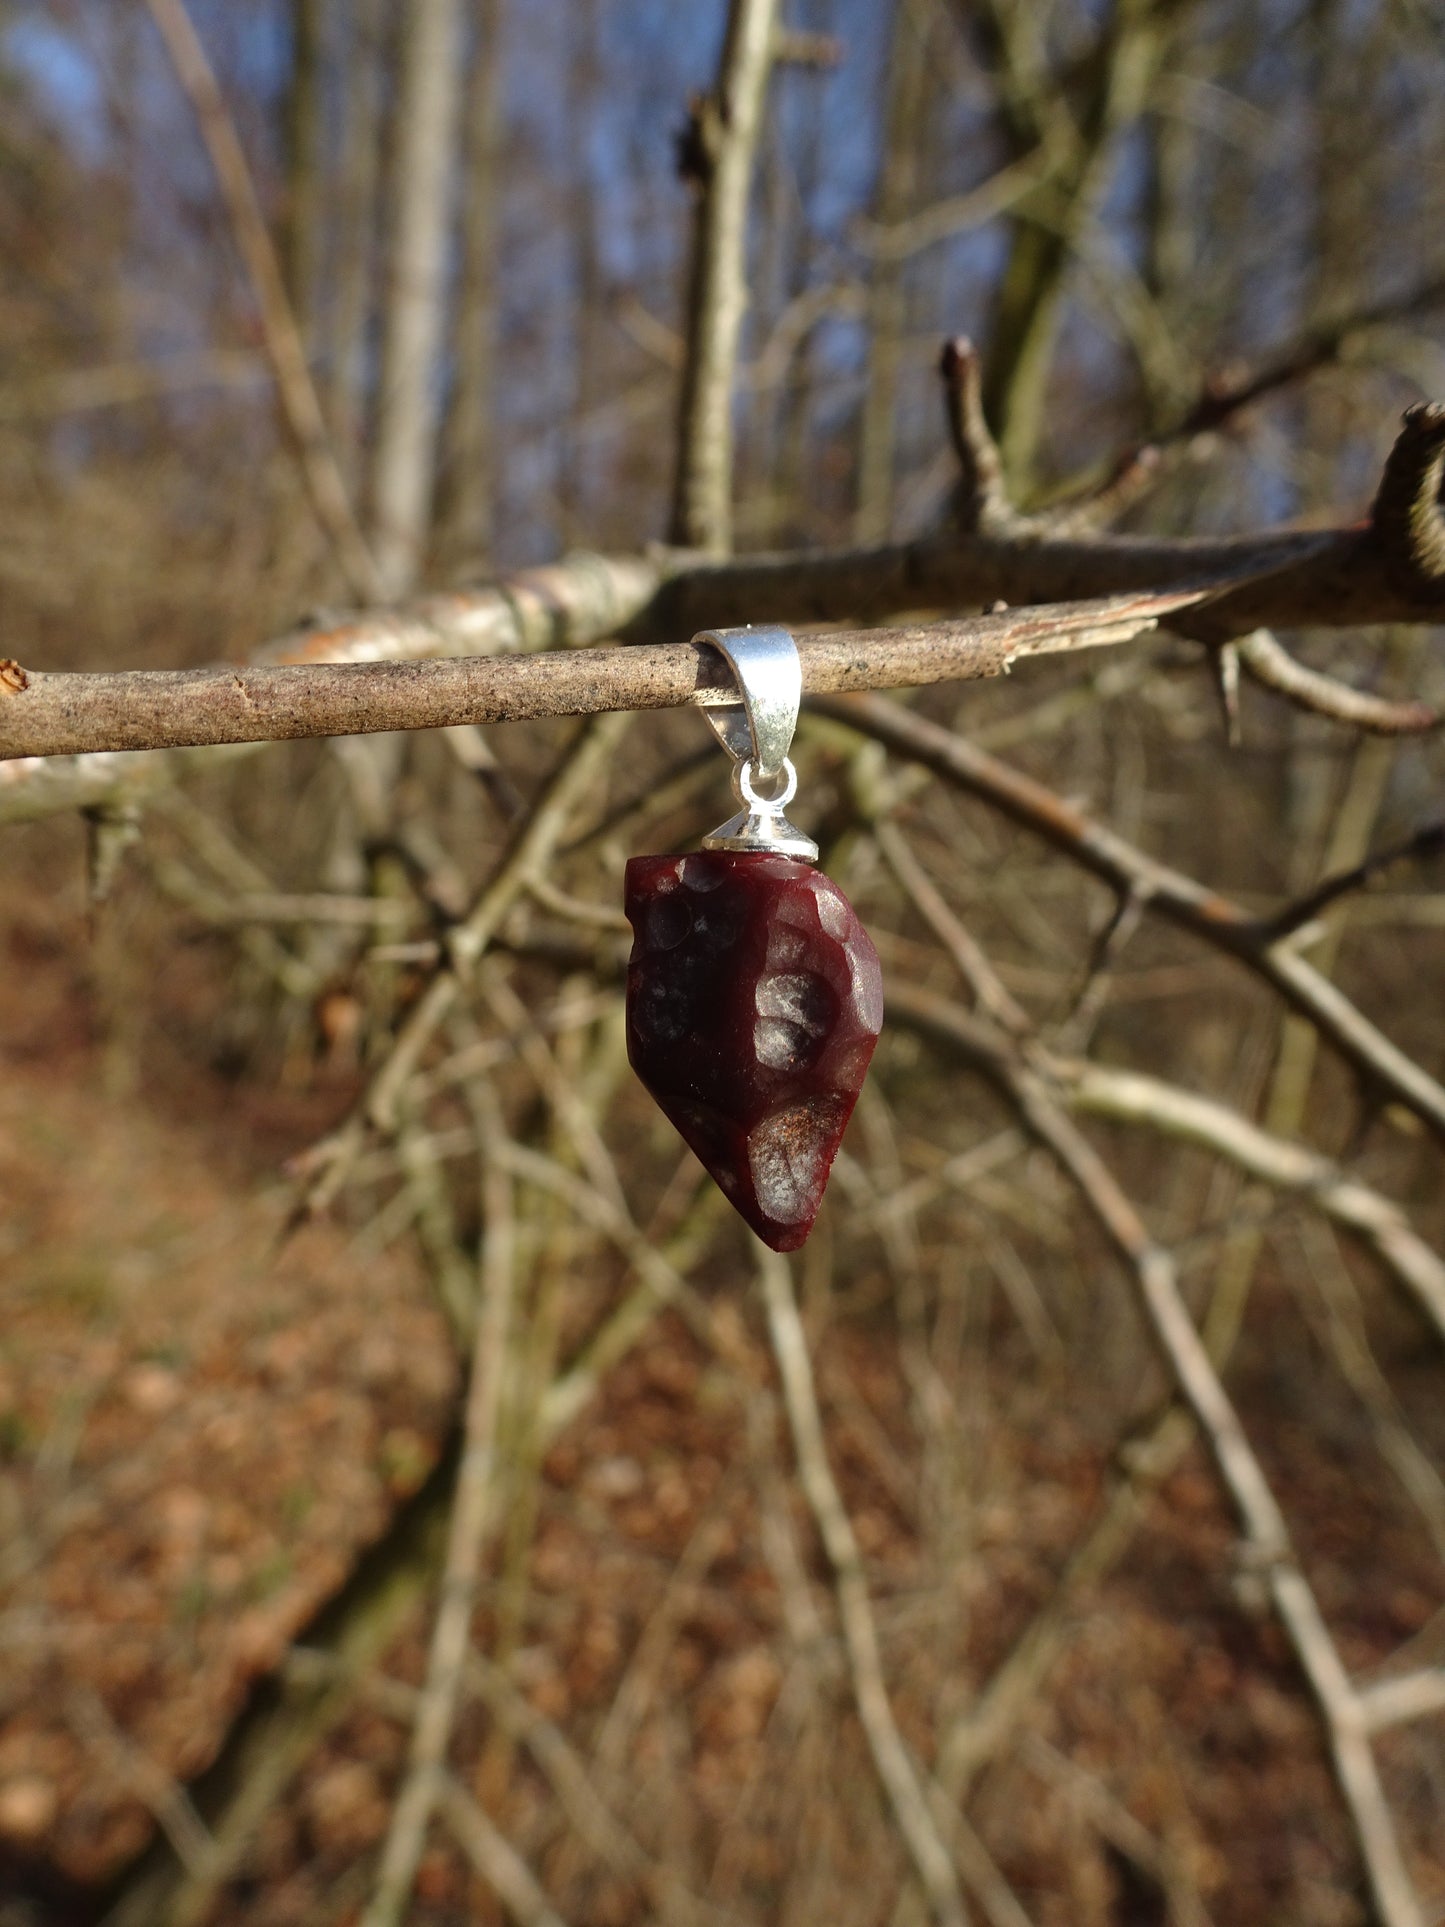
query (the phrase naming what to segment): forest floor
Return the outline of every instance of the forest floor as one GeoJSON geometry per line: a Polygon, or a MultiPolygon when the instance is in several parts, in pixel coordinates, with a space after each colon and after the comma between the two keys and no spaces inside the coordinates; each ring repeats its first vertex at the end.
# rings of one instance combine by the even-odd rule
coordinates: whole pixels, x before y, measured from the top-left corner
{"type": "MultiPolygon", "coordinates": [[[[8,1927],[76,1927],[218,1749],[256,1681],[272,1671],[436,1463],[455,1413],[458,1376],[446,1327],[406,1246],[360,1257],[345,1227],[316,1224],[277,1247],[289,1197],[280,1167],[345,1109],[345,1080],[282,1088],[209,1061],[224,981],[214,952],[180,934],[129,953],[123,907],[87,936],[76,832],[38,836],[0,898],[0,1657],[0,1921],[8,1927]]],[[[578,1841],[549,1779],[470,1692],[455,1737],[457,1771],[576,1927],[667,1917],[658,1868],[736,1919],[887,1921],[904,1866],[882,1816],[833,1633],[820,1552],[785,1474],[788,1444],[678,1320],[662,1318],[546,1455],[518,1624],[490,1593],[477,1622],[478,1648],[510,1647],[514,1688],[561,1735],[643,1854],[630,1870],[578,1841]],[[802,1553],[802,1590],[789,1599],[765,1547],[780,1502],[802,1553]]],[[[1081,1603],[1065,1657],[969,1806],[980,1833],[1038,1927],[1136,1927],[1181,1917],[1179,1895],[1229,1927],[1346,1927],[1365,1919],[1358,1867],[1312,1710],[1277,1628],[1251,1605],[1208,1465],[1193,1454],[1169,1480],[1123,1563],[1081,1603]]],[[[925,1758],[939,1724],[965,1706],[1051,1591],[1109,1476],[1107,1455],[1060,1376],[1003,1336],[990,1344],[967,1471],[975,1500],[946,1560],[890,1316],[865,1298],[829,1323],[818,1363],[833,1458],[865,1557],[899,1726],[925,1758]]],[[[1321,1373],[1288,1290],[1265,1283],[1231,1379],[1350,1667],[1365,1674],[1410,1641],[1417,1658],[1445,1659],[1442,1563],[1375,1458],[1366,1422],[1321,1373]]],[[[361,1698],[273,1809],[212,1922],[286,1925],[355,1919],[406,1751],[405,1692],[423,1673],[428,1616],[416,1610],[382,1669],[393,1690],[361,1698]]],[[[1437,1744],[1405,1728],[1380,1753],[1431,1918],[1445,1918],[1445,1802],[1437,1744]]],[[[462,1854],[439,1832],[423,1861],[412,1919],[423,1925],[499,1918],[462,1854]]],[[[767,1377],[759,1324],[740,1293],[729,1314],[767,1377]]],[[[1425,1440],[1445,1452],[1445,1413],[1425,1440]]]]}

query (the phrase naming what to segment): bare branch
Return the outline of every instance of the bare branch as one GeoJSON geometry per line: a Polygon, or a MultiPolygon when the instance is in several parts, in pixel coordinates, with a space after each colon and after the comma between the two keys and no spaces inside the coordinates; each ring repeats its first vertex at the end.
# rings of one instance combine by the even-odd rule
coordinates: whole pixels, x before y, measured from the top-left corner
{"type": "Polygon", "coordinates": [[[955,513],[960,528],[969,531],[1001,532],[1026,526],[1025,519],[1014,512],[1005,487],[1001,454],[986,420],[982,400],[980,360],[971,342],[961,335],[946,341],[942,350],[939,367],[944,386],[947,421],[961,473],[955,500],[955,513]]]}
{"type": "Polygon", "coordinates": [[[875,259],[886,262],[900,262],[929,247],[994,220],[1021,201],[1045,180],[1055,164],[1047,150],[1042,147],[1003,167],[975,187],[935,203],[904,219],[888,223],[866,220],[857,223],[850,238],[875,259]]]}
{"type": "MultiPolygon", "coordinates": [[[[1252,404],[1342,359],[1350,345],[1372,329],[1437,307],[1445,298],[1445,278],[1436,276],[1396,297],[1330,319],[1278,349],[1250,369],[1226,368],[1208,376],[1196,400],[1186,411],[1156,429],[1149,441],[1115,458],[1115,470],[1126,470],[1139,458],[1150,460],[1156,472],[1161,451],[1222,429],[1252,404]]],[[[1072,523],[1077,513],[1087,513],[1088,500],[1062,503],[1057,514],[1072,523]]]]}
{"type": "Polygon", "coordinates": [[[1394,701],[1361,691],[1299,663],[1267,629],[1258,629],[1224,647],[1231,648],[1238,663],[1262,686],[1271,689],[1299,707],[1365,731],[1390,735],[1423,733],[1440,726],[1441,716],[1433,706],[1419,701],[1394,701]]]}
{"type": "Polygon", "coordinates": [[[672,538],[679,545],[726,554],[732,547],[733,392],[740,330],[747,303],[746,244],[748,202],[766,92],[778,40],[779,0],[732,0],[716,92],[695,102],[680,151],[681,169],[701,190],[688,296],[687,348],[680,405],[680,431],[671,523],[672,538]]]}
{"type": "Polygon", "coordinates": [[[380,597],[381,579],[356,522],[333,452],[280,265],[237,132],[212,68],[182,0],[147,0],[150,12],[193,109],[215,171],[233,233],[252,287],[283,416],[316,518],[343,568],[351,593],[372,601],[380,597]]]}
{"type": "MultiPolygon", "coordinates": [[[[371,480],[376,560],[385,595],[406,593],[417,580],[430,523],[432,488],[441,401],[436,375],[444,328],[451,198],[449,192],[463,68],[460,0],[410,0],[401,8],[400,61],[390,184],[390,255],[383,312],[376,431],[371,480]]],[[[481,57],[496,59],[490,47],[481,57]]]]}
{"type": "Polygon", "coordinates": [[[1371,1732],[1380,1732],[1394,1726],[1445,1711],[1445,1667],[1435,1667],[1384,1680],[1361,1690],[1359,1696],[1366,1723],[1371,1732]]]}
{"type": "Polygon", "coordinates": [[[1093,1064],[1066,1065],[1051,1059],[1050,1070],[1062,1082],[1067,1101],[1078,1108],[1122,1122],[1139,1123],[1208,1148],[1274,1187],[1302,1194],[1322,1212],[1357,1235],[1373,1251],[1383,1267],[1400,1282],[1445,1341],[1445,1262],[1415,1233],[1401,1208],[1322,1155],[1266,1132],[1228,1106],[1141,1073],[1109,1069],[1093,1064]]]}
{"type": "Polygon", "coordinates": [[[1153,1238],[1104,1161],[1060,1109],[1043,1078],[1025,1063],[1015,1046],[983,1019],[975,1019],[970,1054],[1064,1169],[1131,1274],[1141,1310],[1184,1403],[1198,1425],[1245,1532],[1249,1557],[1266,1586],[1325,1725],[1339,1786],[1348,1807],[1382,1927],[1423,1927],[1423,1915],[1403,1860],[1372,1753],[1361,1700],[1344,1667],[1309,1583],[1296,1561],[1284,1516],[1181,1295],[1173,1259],[1153,1238]]]}
{"type": "Polygon", "coordinates": [[[1421,1118],[1438,1136],[1445,1137],[1445,1088],[1386,1038],[1338,989],[1240,905],[1149,856],[1048,789],[939,726],[881,697],[821,697],[816,707],[979,798],[1109,885],[1119,897],[1134,892],[1147,909],[1189,930],[1198,939],[1232,957],[1266,982],[1321,1033],[1364,1077],[1421,1118]]]}
{"type": "Polygon", "coordinates": [[[364,1142],[369,1124],[387,1130],[394,1126],[401,1094],[511,907],[526,890],[531,878],[546,868],[578,802],[587,795],[616,749],[625,719],[599,718],[584,726],[519,831],[505,859],[462,918],[446,933],[445,960],[398,1028],[359,1105],[339,1131],[313,1154],[308,1167],[314,1171],[303,1210],[313,1214],[322,1210],[338,1192],[364,1142]]]}
{"type": "Polygon", "coordinates": [[[441,1785],[441,1805],[450,1829],[478,1873],[522,1927],[568,1927],[552,1906],[529,1866],[471,1795],[459,1782],[447,1774],[441,1785]]]}
{"type": "MultiPolygon", "coordinates": [[[[82,675],[22,671],[24,687],[0,698],[0,758],[64,756],[97,751],[265,741],[520,720],[736,701],[735,686],[717,650],[691,642],[667,646],[542,653],[534,656],[426,662],[358,662],[82,675]]],[[[995,676],[1026,656],[1125,642],[1210,593],[1196,589],[1013,612],[915,628],[849,631],[808,639],[801,645],[805,692],[832,692],[995,676]]]]}
{"type": "MultiPolygon", "coordinates": [[[[1174,610],[1171,628],[1215,645],[1267,625],[1435,620],[1445,573],[1424,580],[1398,565],[1389,540],[1370,526],[1308,532],[1285,530],[1254,537],[1165,541],[1124,536],[1061,537],[1039,520],[1000,532],[946,528],[908,544],[715,560],[663,552],[642,556],[577,555],[479,589],[435,596],[393,611],[335,620],[278,640],[258,656],[259,663],[415,661],[439,657],[524,652],[589,644],[620,633],[639,643],[707,627],[756,621],[849,622],[910,610],[1056,603],[1101,596],[1183,594],[1214,584],[1214,595],[1174,610]]],[[[158,788],[186,766],[165,757],[99,760],[85,754],[53,765],[34,758],[0,764],[0,823],[29,819],[158,788]]],[[[0,684],[0,717],[8,705],[0,684]]]]}
{"type": "Polygon", "coordinates": [[[1325,910],[1346,896],[1365,888],[1379,876],[1405,862],[1415,862],[1438,853],[1445,847],[1445,823],[1433,823],[1422,827],[1400,843],[1373,854],[1349,869],[1325,878],[1315,889],[1278,912],[1268,920],[1268,929],[1277,937],[1287,936],[1309,924],[1325,910]]]}
{"type": "Polygon", "coordinates": [[[1246,372],[1225,372],[1209,380],[1194,406],[1173,426],[1163,431],[1156,441],[1185,439],[1217,429],[1252,403],[1338,360],[1348,343],[1374,327],[1431,309],[1445,299],[1445,278],[1433,278],[1397,297],[1329,319],[1246,372]]]}
{"type": "Polygon", "coordinates": [[[478,1134],[484,1158],[483,1205],[485,1216],[481,1268],[481,1304],[463,1423],[464,1433],[438,1609],[429,1651],[427,1675],[417,1706],[407,1771],[396,1799],[373,1898],[364,1918],[364,1927],[396,1927],[406,1912],[430,1817],[442,1792],[446,1753],[462,1679],[488,1518],[498,1417],[515,1282],[512,1186],[505,1173],[485,1162],[487,1144],[500,1136],[499,1113],[490,1131],[478,1134]]]}
{"type": "Polygon", "coordinates": [[[921,1777],[904,1744],[889,1704],[861,1559],[850,1520],[830,1468],[805,1333],[798,1312],[787,1260],[757,1245],[758,1275],[803,1489],[834,1574],[838,1608],[859,1716],[881,1784],[939,1927],[963,1927],[967,1919],[952,1859],[939,1832],[921,1777]]]}
{"type": "Polygon", "coordinates": [[[1240,676],[1240,653],[1238,643],[1229,641],[1219,645],[1211,651],[1209,662],[1222,717],[1224,722],[1226,744],[1232,749],[1242,747],[1243,734],[1239,692],[1240,676]]]}
{"type": "Polygon", "coordinates": [[[1158,484],[1163,468],[1163,456],[1157,443],[1147,443],[1124,452],[1103,475],[1097,485],[1078,496],[1046,511],[1043,517],[1056,535],[1087,533],[1108,528],[1158,484]]]}

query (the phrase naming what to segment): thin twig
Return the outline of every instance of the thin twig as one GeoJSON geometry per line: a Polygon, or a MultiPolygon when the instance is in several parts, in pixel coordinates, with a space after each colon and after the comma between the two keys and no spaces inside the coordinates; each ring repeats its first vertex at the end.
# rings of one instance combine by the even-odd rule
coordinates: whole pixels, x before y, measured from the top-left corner
{"type": "MultiPolygon", "coordinates": [[[[1021,1120],[1058,1160],[1131,1272],[1142,1312],[1174,1377],[1178,1395],[1205,1437],[1220,1477],[1246,1530],[1250,1549],[1315,1699],[1330,1742],[1338,1782],[1351,1816],[1382,1927],[1423,1927],[1423,1918],[1396,1837],[1368,1737],[1368,1725],[1358,1691],[1349,1680],[1310,1586],[1296,1562],[1284,1517],[1184,1302],[1173,1261],[1156,1243],[1103,1160],[1065,1115],[1039,1068],[1037,1055],[983,1016],[966,1019],[972,1059],[1015,1108],[1021,1120]]],[[[1131,1522],[1122,1513],[1112,1524],[1126,1535],[1131,1522]]],[[[958,1760],[941,1761],[957,1774],[958,1760]]]]}
{"type": "Polygon", "coordinates": [[[165,43],[178,78],[189,99],[213,165],[235,241],[250,280],[283,415],[316,518],[345,573],[351,593],[368,600],[379,600],[382,581],[356,521],[332,448],[283,275],[236,128],[184,0],[146,0],[150,13],[165,43]]]}
{"type": "Polygon", "coordinates": [[[1327,877],[1312,891],[1275,913],[1267,920],[1269,931],[1279,937],[1284,937],[1310,924],[1324,911],[1344,897],[1365,888],[1380,875],[1405,862],[1417,862],[1438,853],[1445,845],[1445,823],[1432,823],[1424,826],[1400,843],[1370,855],[1357,865],[1327,877]]]}
{"type": "Polygon", "coordinates": [[[671,1869],[653,1859],[618,1818],[600,1793],[585,1762],[558,1727],[536,1711],[500,1668],[474,1649],[468,1656],[468,1680],[499,1724],[529,1751],[552,1788],[577,1835],[601,1861],[656,1895],[667,1919],[710,1927],[729,1918],[722,1909],[711,1907],[686,1889],[671,1869]]]}
{"type": "Polygon", "coordinates": [[[887,262],[900,262],[931,246],[993,221],[1035,190],[1055,165],[1048,151],[1042,147],[1008,164],[973,188],[933,204],[901,220],[887,223],[864,219],[855,224],[851,239],[875,259],[887,262]]]}
{"type": "Polygon", "coordinates": [[[732,0],[715,93],[697,100],[680,146],[681,171],[697,185],[700,199],[691,262],[687,312],[687,343],[680,400],[678,452],[671,522],[671,537],[678,545],[726,554],[732,547],[733,396],[739,335],[747,301],[746,262],[747,218],[754,159],[762,128],[764,104],[779,34],[779,0],[732,0]]]}
{"type": "Polygon", "coordinates": [[[1370,1420],[1378,1452],[1418,1512],[1439,1557],[1445,1558],[1445,1483],[1426,1449],[1418,1442],[1371,1343],[1360,1293],[1330,1223],[1305,1215],[1294,1228],[1304,1263],[1288,1269],[1288,1280],[1334,1360],[1343,1382],[1352,1390],[1370,1420]],[[1318,1304],[1305,1285],[1310,1278],[1318,1294],[1318,1304]]]}
{"type": "Polygon", "coordinates": [[[553,1907],[531,1869],[472,1796],[451,1775],[443,1775],[439,1789],[440,1807],[452,1833],[474,1868],[522,1927],[568,1927],[553,1907]]]}
{"type": "Polygon", "coordinates": [[[1383,1266],[1403,1287],[1445,1340],[1445,1262],[1415,1233],[1402,1209],[1322,1155],[1264,1131],[1230,1107],[1145,1074],[1088,1064],[1068,1065],[1054,1061],[1050,1068],[1061,1081],[1065,1100],[1077,1108],[1121,1122],[1137,1123],[1206,1147],[1274,1188],[1302,1194],[1312,1205],[1365,1242],[1383,1266]]]}
{"type": "Polygon", "coordinates": [[[494,1132],[500,1136],[500,1113],[492,1099],[490,1128],[482,1134],[482,1203],[484,1226],[480,1272],[480,1305],[464,1419],[464,1435],[437,1612],[430,1645],[426,1678],[417,1708],[407,1771],[395,1802],[372,1901],[364,1916],[364,1927],[397,1927],[406,1911],[432,1813],[443,1790],[445,1759],[462,1681],[491,1498],[495,1441],[515,1282],[515,1263],[511,1180],[486,1154],[494,1132]]]}
{"type": "Polygon", "coordinates": [[[821,712],[850,725],[990,805],[1104,882],[1120,897],[1134,891],[1148,910],[1182,926],[1198,939],[1232,957],[1272,987],[1371,1082],[1421,1118],[1436,1134],[1445,1138],[1445,1087],[1382,1034],[1333,984],[1285,944],[1273,941],[1268,927],[1236,903],[1149,856],[1042,785],[948,731],[906,709],[874,696],[819,699],[821,712]]]}
{"type": "MultiPolygon", "coordinates": [[[[756,1244],[759,1279],[801,1481],[834,1576],[837,1603],[857,1709],[881,1785],[936,1920],[952,1927],[967,1920],[954,1862],[941,1829],[939,1807],[903,1742],[889,1703],[867,1584],[852,1524],[830,1468],[806,1338],[797,1307],[787,1260],[756,1244]]],[[[948,1816],[955,1847],[971,1886],[996,1927],[1020,1927],[1027,1919],[961,1814],[948,1816]]]]}
{"type": "Polygon", "coordinates": [[[946,416],[960,475],[953,508],[961,528],[1010,535],[1028,527],[1027,518],[1014,511],[1006,490],[1002,456],[987,422],[982,400],[980,359],[971,341],[960,335],[944,343],[939,364],[945,399],[946,416]]]}
{"type": "Polygon", "coordinates": [[[204,1878],[217,1854],[216,1843],[182,1786],[117,1724],[100,1695],[88,1684],[78,1683],[65,1692],[64,1715],[80,1741],[147,1808],[162,1829],[187,1875],[193,1879],[204,1878]]]}
{"type": "Polygon", "coordinates": [[[1324,673],[1310,669],[1291,655],[1267,629],[1261,628],[1232,642],[1234,659],[1259,685],[1270,689],[1298,707],[1361,730],[1388,735],[1427,733],[1440,725],[1440,714],[1432,705],[1419,701],[1395,701],[1355,689],[1324,673]]]}
{"type": "Polygon", "coordinates": [[[584,726],[516,837],[500,868],[478,895],[466,917],[447,934],[445,967],[438,970],[399,1028],[388,1053],[371,1080],[361,1104],[325,1148],[305,1199],[306,1212],[323,1210],[344,1184],[349,1168],[364,1143],[368,1123],[384,1130],[393,1127],[400,1095],[512,905],[524,891],[531,876],[544,871],[579,802],[588,796],[613,753],[629,719],[603,716],[584,726]]]}
{"type": "MultiPolygon", "coordinates": [[[[1348,1677],[1311,1588],[1295,1560],[1283,1514],[1183,1300],[1172,1258],[1153,1239],[1105,1163],[1062,1111],[1041,1076],[1024,1062],[1012,1041],[996,1031],[987,1059],[975,1058],[1034,1134],[1057,1158],[1129,1270],[1144,1317],[1168,1365],[1180,1395],[1202,1433],[1246,1533],[1250,1559],[1265,1584],[1324,1722],[1340,1787],[1352,1820],[1382,1927],[1423,1927],[1423,1917],[1401,1854],[1371,1749],[1359,1697],[1348,1677]]],[[[987,1020],[974,1019],[979,1043],[983,1041],[987,1020]]]]}
{"type": "MultiPolygon", "coordinates": [[[[0,699],[0,759],[334,736],[696,705],[725,706],[736,701],[736,686],[718,651],[704,642],[658,646],[421,661],[339,662],[90,674],[23,671],[24,687],[0,699]]],[[[1207,598],[1210,584],[1185,589],[1038,608],[909,628],[851,631],[807,638],[800,644],[805,692],[834,692],[992,677],[1030,656],[1121,644],[1155,629],[1160,622],[1207,598]]]]}
{"type": "Polygon", "coordinates": [[[1359,1697],[1366,1724],[1370,1732],[1375,1733],[1418,1719],[1445,1712],[1445,1667],[1435,1667],[1384,1680],[1359,1691],[1359,1697]]]}

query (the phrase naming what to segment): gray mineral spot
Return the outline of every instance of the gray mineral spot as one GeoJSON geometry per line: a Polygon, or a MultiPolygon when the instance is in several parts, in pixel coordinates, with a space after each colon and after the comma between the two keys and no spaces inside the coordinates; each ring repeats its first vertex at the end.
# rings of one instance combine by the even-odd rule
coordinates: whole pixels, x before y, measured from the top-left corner
{"type": "Polygon", "coordinates": [[[823,1154],[812,1106],[804,1104],[776,1112],[753,1129],[748,1138],[749,1167],[758,1204],[765,1215],[783,1224],[795,1221],[809,1211],[822,1166],[823,1154]]]}

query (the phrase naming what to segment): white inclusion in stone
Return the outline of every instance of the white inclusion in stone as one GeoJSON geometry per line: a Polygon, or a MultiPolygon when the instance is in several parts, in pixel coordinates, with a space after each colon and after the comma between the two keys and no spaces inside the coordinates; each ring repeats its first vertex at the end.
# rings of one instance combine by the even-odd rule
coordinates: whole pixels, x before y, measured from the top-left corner
{"type": "Polygon", "coordinates": [[[768,931],[767,952],[767,962],[769,970],[782,971],[802,961],[807,949],[807,942],[803,932],[791,925],[778,923],[768,931]]]}
{"type": "Polygon", "coordinates": [[[750,1172],[757,1201],[764,1215],[783,1224],[793,1222],[807,1214],[811,1206],[822,1164],[822,1149],[809,1105],[801,1105],[776,1113],[762,1122],[748,1136],[748,1151],[750,1172]]]}
{"type": "Polygon", "coordinates": [[[801,1058],[811,1058],[815,1042],[827,1030],[831,1000],[827,987],[815,974],[801,973],[765,976],[758,985],[755,1000],[757,1015],[754,1031],[754,1049],[757,1060],[769,1068],[792,1069],[801,1058]]]}
{"type": "Polygon", "coordinates": [[[846,905],[837,892],[828,885],[826,879],[817,878],[814,885],[820,924],[825,933],[841,942],[847,935],[849,930],[849,918],[846,905]]]}
{"type": "Polygon", "coordinates": [[[866,969],[859,958],[849,957],[855,1016],[864,1030],[876,1036],[882,1028],[884,1011],[881,981],[876,970],[866,969]]]}

